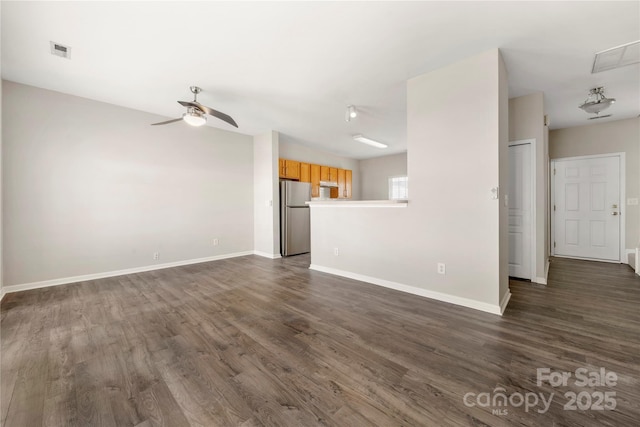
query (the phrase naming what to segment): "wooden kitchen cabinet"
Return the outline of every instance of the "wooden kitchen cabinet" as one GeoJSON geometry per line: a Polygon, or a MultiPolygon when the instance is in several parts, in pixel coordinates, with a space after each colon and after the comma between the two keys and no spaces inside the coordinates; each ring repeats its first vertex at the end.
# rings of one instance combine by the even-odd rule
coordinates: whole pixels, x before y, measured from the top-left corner
{"type": "Polygon", "coordinates": [[[329,180],[330,170],[329,172],[330,167],[328,166],[320,166],[320,180],[323,181],[329,181],[329,180]]]}
{"type": "Polygon", "coordinates": [[[292,179],[296,180],[300,179],[300,162],[293,160],[283,159],[279,159],[279,178],[292,179]]]}
{"type": "Polygon", "coordinates": [[[338,172],[338,168],[334,167],[326,166],[321,166],[321,181],[336,182],[337,182],[338,177],[337,176],[338,172]]]}
{"type": "Polygon", "coordinates": [[[311,164],[310,167],[310,180],[312,187],[312,197],[320,197],[320,191],[321,169],[321,165],[311,164]]]}
{"type": "Polygon", "coordinates": [[[338,169],[337,174],[337,182],[338,186],[337,197],[341,199],[345,198],[346,172],[344,169],[343,169],[338,169]]]}
{"type": "Polygon", "coordinates": [[[330,198],[351,198],[351,191],[352,171],[329,166],[313,164],[281,158],[279,161],[279,177],[285,179],[299,180],[301,182],[307,182],[311,183],[311,196],[315,198],[320,197],[320,181],[338,183],[338,187],[331,188],[330,193],[330,198]]]}
{"type": "Polygon", "coordinates": [[[332,195],[332,197],[342,199],[352,199],[352,171],[350,170],[338,169],[337,174],[337,182],[338,186],[337,190],[332,195]]]}
{"type": "Polygon", "coordinates": [[[300,177],[299,178],[300,182],[306,182],[310,183],[311,182],[310,165],[309,163],[301,162],[299,164],[300,173],[300,177]]]}
{"type": "Polygon", "coordinates": [[[337,182],[338,178],[338,168],[330,167],[329,170],[329,181],[332,182],[337,182]]]}
{"type": "Polygon", "coordinates": [[[286,177],[290,179],[299,179],[300,177],[300,162],[292,160],[286,160],[286,177]]]}

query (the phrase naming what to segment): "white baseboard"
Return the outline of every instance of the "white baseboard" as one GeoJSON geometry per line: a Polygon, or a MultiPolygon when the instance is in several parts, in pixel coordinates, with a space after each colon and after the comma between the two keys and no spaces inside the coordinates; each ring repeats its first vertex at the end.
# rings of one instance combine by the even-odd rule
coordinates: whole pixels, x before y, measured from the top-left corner
{"type": "Polygon", "coordinates": [[[536,283],[540,284],[547,285],[548,281],[548,276],[550,265],[550,261],[547,257],[545,269],[545,276],[543,277],[536,277],[533,281],[536,283]]]}
{"type": "Polygon", "coordinates": [[[636,265],[637,265],[636,258],[637,249],[626,249],[624,259],[624,264],[628,264],[632,269],[637,270],[636,265]]]}
{"type": "Polygon", "coordinates": [[[429,290],[382,279],[342,270],[311,264],[309,269],[344,277],[412,294],[432,299],[475,309],[493,314],[502,315],[503,310],[502,306],[503,302],[505,309],[511,295],[508,291],[500,305],[496,305],[452,295],[429,290]]]}
{"type": "Polygon", "coordinates": [[[253,254],[263,257],[271,259],[276,259],[281,258],[281,256],[278,252],[278,254],[271,254],[266,252],[258,251],[253,251],[253,254]]]}
{"type": "Polygon", "coordinates": [[[0,302],[1,302],[5,295],[5,290],[4,288],[0,288],[0,302]]]}
{"type": "Polygon", "coordinates": [[[124,275],[163,269],[212,261],[249,255],[253,255],[255,251],[247,251],[200,258],[173,262],[133,268],[107,272],[83,275],[56,279],[15,285],[2,287],[3,294],[47,287],[79,282],[124,275]]]}
{"type": "Polygon", "coordinates": [[[509,289],[507,289],[507,291],[503,297],[500,303],[500,315],[502,315],[506,309],[511,297],[511,294],[509,289]]]}

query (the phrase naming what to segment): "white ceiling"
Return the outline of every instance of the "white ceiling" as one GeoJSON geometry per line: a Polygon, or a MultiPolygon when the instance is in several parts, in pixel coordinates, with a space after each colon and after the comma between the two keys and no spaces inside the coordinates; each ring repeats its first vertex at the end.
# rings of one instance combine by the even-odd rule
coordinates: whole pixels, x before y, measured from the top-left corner
{"type": "MultiPolygon", "coordinates": [[[[495,47],[501,49],[508,70],[510,97],[543,91],[552,129],[588,124],[587,114],[577,108],[592,87],[605,86],[607,95],[618,100],[608,111],[614,117],[597,122],[635,117],[640,113],[640,64],[591,75],[594,53],[640,39],[640,2],[276,2],[2,2],[2,78],[158,114],[170,118],[180,117],[184,110],[176,101],[192,99],[188,87],[196,84],[204,89],[198,101],[232,116],[239,124],[238,132],[253,135],[273,129],[281,132],[281,138],[349,157],[367,158],[406,150],[405,80],[495,47]],[[70,61],[50,54],[50,40],[73,47],[70,61]],[[359,133],[390,145],[382,151],[353,141],[351,136],[359,133]],[[356,105],[361,115],[348,124],[343,118],[348,104],[356,105]]],[[[210,117],[208,125],[234,131],[228,124],[210,117]]],[[[167,126],[186,126],[181,122],[167,126]]]]}

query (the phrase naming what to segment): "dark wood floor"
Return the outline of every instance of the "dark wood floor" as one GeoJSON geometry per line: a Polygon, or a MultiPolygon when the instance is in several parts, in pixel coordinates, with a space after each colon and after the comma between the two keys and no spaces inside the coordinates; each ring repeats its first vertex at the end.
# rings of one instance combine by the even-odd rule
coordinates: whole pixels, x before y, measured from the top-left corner
{"type": "Polygon", "coordinates": [[[1,416],[5,426],[243,426],[266,425],[289,426],[498,425],[637,426],[640,415],[640,280],[627,266],[558,259],[552,263],[548,287],[511,281],[512,300],[504,316],[500,317],[309,270],[307,255],[277,261],[250,256],[220,261],[5,295],[1,308],[1,416]],[[618,375],[616,387],[536,386],[536,369],[546,367],[556,371],[597,370],[601,367],[618,375]],[[542,403],[525,411],[525,407],[468,407],[463,400],[466,393],[492,393],[501,386],[511,398],[517,393],[555,394],[547,413],[539,413],[542,403]],[[616,410],[563,410],[569,392],[615,392],[616,410]],[[492,415],[495,408],[506,410],[507,415],[492,415]]]}

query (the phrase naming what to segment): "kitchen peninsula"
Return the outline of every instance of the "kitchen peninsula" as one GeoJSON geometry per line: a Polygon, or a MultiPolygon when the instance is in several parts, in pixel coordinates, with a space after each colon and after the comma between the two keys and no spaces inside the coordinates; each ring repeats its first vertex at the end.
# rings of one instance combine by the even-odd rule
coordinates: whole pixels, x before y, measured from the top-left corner
{"type": "Polygon", "coordinates": [[[311,207],[329,207],[342,208],[347,207],[358,208],[356,207],[367,208],[377,207],[384,208],[403,208],[408,206],[408,200],[356,200],[334,199],[329,199],[327,200],[313,200],[309,202],[305,202],[311,207]]]}

